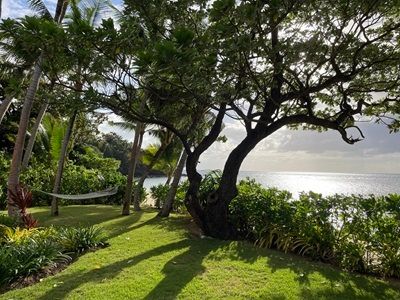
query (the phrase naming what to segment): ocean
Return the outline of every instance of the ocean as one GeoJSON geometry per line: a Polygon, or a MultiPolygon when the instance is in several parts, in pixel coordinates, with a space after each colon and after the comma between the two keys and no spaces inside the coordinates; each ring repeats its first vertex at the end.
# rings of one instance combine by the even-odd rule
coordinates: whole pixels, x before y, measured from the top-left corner
{"type": "MultiPolygon", "coordinates": [[[[247,177],[252,178],[266,187],[275,187],[279,189],[287,190],[292,193],[295,198],[299,193],[311,191],[320,193],[326,196],[336,194],[356,194],[367,195],[371,194],[380,195],[385,195],[393,193],[400,194],[400,174],[361,174],[339,173],[294,172],[267,172],[243,171],[239,173],[239,180],[247,177]]],[[[146,179],[145,186],[148,189],[155,184],[165,183],[166,178],[162,177],[155,177],[146,179]]],[[[185,180],[186,176],[181,179],[185,180]]]]}

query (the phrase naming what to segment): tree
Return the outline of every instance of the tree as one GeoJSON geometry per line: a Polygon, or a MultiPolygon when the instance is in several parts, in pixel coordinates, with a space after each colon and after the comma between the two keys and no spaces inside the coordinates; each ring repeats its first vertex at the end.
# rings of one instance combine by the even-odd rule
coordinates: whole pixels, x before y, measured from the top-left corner
{"type": "Polygon", "coordinates": [[[168,130],[162,128],[160,129],[152,131],[152,134],[158,137],[160,141],[160,144],[157,150],[154,154],[150,159],[148,164],[146,166],[145,170],[135,186],[133,205],[134,205],[134,210],[139,211],[140,209],[140,199],[141,195],[140,194],[143,187],[144,182],[153,168],[156,164],[167,148],[172,142],[174,138],[174,136],[172,132],[168,130]]]}
{"type": "MultiPolygon", "coordinates": [[[[64,168],[64,164],[67,157],[67,151],[73,132],[75,121],[79,112],[78,108],[84,106],[83,102],[81,98],[83,95],[83,87],[85,83],[93,80],[92,76],[85,76],[85,71],[88,71],[90,64],[90,53],[86,48],[81,49],[81,45],[78,41],[83,42],[82,36],[76,35],[82,29],[94,27],[102,17],[104,13],[109,11],[109,2],[106,0],[98,0],[88,6],[87,2],[75,1],[75,0],[71,2],[71,14],[66,17],[70,19],[69,30],[70,36],[75,38],[70,41],[76,56],[72,61],[71,69],[72,73],[69,78],[73,85],[74,102],[72,102],[75,107],[70,117],[67,129],[64,137],[54,183],[53,192],[55,194],[59,193],[61,186],[62,177],[64,168]]],[[[58,198],[53,196],[51,207],[51,215],[55,216],[59,216],[58,205],[58,198]]]]}
{"type": "Polygon", "coordinates": [[[346,143],[354,144],[364,137],[356,122],[366,116],[371,116],[375,120],[389,122],[392,130],[399,124],[390,120],[398,116],[400,59],[399,40],[400,21],[397,0],[373,1],[342,1],[338,2],[309,0],[297,1],[292,0],[267,2],[249,1],[217,0],[211,4],[206,1],[180,1],[172,4],[168,1],[126,1],[125,20],[119,31],[107,23],[94,35],[107,35],[109,39],[101,44],[108,54],[107,58],[116,67],[104,75],[110,83],[109,95],[102,92],[100,102],[131,121],[139,120],[151,124],[157,124],[169,129],[180,139],[188,155],[186,169],[190,183],[185,201],[188,211],[206,234],[223,239],[234,237],[236,232],[229,222],[229,203],[237,195],[236,182],[242,162],[258,143],[283,127],[317,130],[335,130],[346,143]],[[208,196],[207,202],[199,202],[198,191],[202,177],[197,170],[198,159],[219,137],[225,115],[243,123],[247,134],[230,154],[225,164],[219,188],[208,196]],[[195,144],[189,133],[199,130],[199,121],[206,112],[215,112],[215,119],[207,134],[195,144]],[[143,112],[132,109],[132,103],[137,102],[137,90],[145,90],[150,100],[143,112]],[[176,111],[185,116],[187,124],[176,118],[176,111]],[[128,78],[137,85],[128,85],[123,83],[128,78]]]}
{"type": "Polygon", "coordinates": [[[177,165],[174,172],[173,176],[173,180],[170,186],[167,196],[163,205],[160,212],[159,212],[158,216],[163,217],[168,217],[173,207],[173,202],[175,198],[179,184],[186,161],[187,157],[187,152],[183,149],[177,165]]]}
{"type": "MultiPolygon", "coordinates": [[[[144,124],[140,122],[137,122],[136,125],[134,139],[131,150],[129,162],[129,166],[127,179],[127,183],[125,189],[123,205],[122,211],[122,215],[130,215],[130,207],[132,200],[132,196],[133,184],[134,176],[138,160],[143,139],[144,132],[145,128],[144,124]]],[[[136,210],[141,209],[136,203],[136,210]]]]}
{"type": "MultiPolygon", "coordinates": [[[[42,66],[45,56],[45,52],[42,50],[35,64],[31,80],[24,99],[18,130],[17,136],[14,148],[8,181],[8,201],[10,202],[8,206],[8,214],[14,216],[18,213],[13,209],[12,200],[12,195],[16,194],[19,181],[19,177],[26,134],[31,110],[33,105],[34,99],[39,83],[40,78],[42,74],[42,66]]],[[[57,4],[55,17],[54,18],[55,23],[60,23],[65,13],[67,7],[68,1],[63,0],[59,0],[57,4]]],[[[32,1],[31,3],[33,7],[40,11],[45,18],[51,18],[51,15],[42,1],[32,1]]],[[[45,25],[47,26],[51,26],[51,22],[45,25]]],[[[41,49],[47,48],[45,46],[41,49]]]]}

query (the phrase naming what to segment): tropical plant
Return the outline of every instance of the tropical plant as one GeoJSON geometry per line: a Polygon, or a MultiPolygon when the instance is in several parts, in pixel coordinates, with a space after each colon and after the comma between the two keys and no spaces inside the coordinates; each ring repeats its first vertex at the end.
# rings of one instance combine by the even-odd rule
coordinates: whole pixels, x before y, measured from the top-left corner
{"type": "Polygon", "coordinates": [[[107,245],[105,237],[101,228],[97,227],[89,226],[91,227],[64,227],[58,230],[57,239],[64,252],[69,253],[80,253],[87,250],[99,247],[103,247],[107,245]]]}
{"type": "Polygon", "coordinates": [[[27,212],[27,208],[31,206],[32,202],[32,193],[27,189],[19,185],[15,191],[9,191],[9,196],[11,199],[11,205],[17,213],[12,214],[12,216],[17,216],[27,228],[33,228],[37,226],[38,222],[39,221],[35,220],[31,214],[27,212]]]}

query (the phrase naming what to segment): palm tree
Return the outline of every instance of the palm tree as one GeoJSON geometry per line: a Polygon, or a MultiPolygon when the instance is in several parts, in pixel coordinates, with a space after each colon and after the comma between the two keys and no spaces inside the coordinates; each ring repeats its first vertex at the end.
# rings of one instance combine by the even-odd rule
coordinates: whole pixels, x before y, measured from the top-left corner
{"type": "MultiPolygon", "coordinates": [[[[68,124],[67,129],[64,136],[60,153],[59,157],[57,170],[53,189],[53,193],[55,194],[59,193],[61,185],[62,176],[64,168],[65,159],[66,159],[69,142],[71,138],[75,122],[78,112],[76,109],[69,120],[68,124]]],[[[58,198],[53,197],[51,204],[51,216],[59,216],[58,205],[58,198]]]]}
{"type": "MultiPolygon", "coordinates": [[[[36,61],[29,86],[26,93],[20,118],[19,126],[11,162],[10,171],[8,181],[8,214],[11,216],[17,216],[18,214],[14,207],[11,199],[13,194],[17,194],[17,189],[19,182],[20,169],[27,130],[34,99],[42,73],[42,66],[44,57],[44,53],[42,52],[36,61]]],[[[68,0],[58,0],[55,17],[54,18],[55,22],[59,23],[64,15],[67,8],[68,0]]],[[[45,18],[51,16],[51,15],[42,0],[30,0],[31,6],[41,13],[45,18]]]]}
{"type": "MultiPolygon", "coordinates": [[[[96,26],[106,12],[107,14],[111,9],[116,10],[108,0],[97,0],[87,3],[86,1],[72,0],[71,3],[71,14],[65,17],[71,23],[77,23],[84,22],[91,27],[96,26]]],[[[62,177],[64,168],[64,164],[67,156],[67,150],[72,134],[75,121],[79,111],[75,109],[70,118],[68,127],[64,137],[54,183],[53,192],[55,194],[59,193],[61,186],[62,177]]],[[[76,98],[80,98],[79,94],[83,91],[83,87],[84,83],[82,75],[83,69],[82,65],[80,65],[78,60],[77,65],[76,77],[74,89],[77,93],[76,98]]],[[[58,203],[58,198],[53,197],[51,205],[51,216],[59,216],[58,203]]]]}
{"type": "Polygon", "coordinates": [[[168,217],[173,207],[173,202],[175,198],[181,177],[182,177],[183,170],[186,162],[187,156],[185,149],[182,149],[182,152],[178,163],[174,172],[173,180],[170,186],[170,188],[168,192],[167,197],[160,212],[159,212],[158,216],[163,217],[168,217]]]}
{"type": "MultiPolygon", "coordinates": [[[[110,125],[118,127],[125,130],[129,130],[135,132],[130,154],[128,170],[127,179],[123,201],[122,208],[122,215],[130,215],[130,206],[132,202],[132,196],[134,176],[139,156],[145,130],[145,126],[142,122],[138,122],[135,124],[125,120],[121,122],[109,122],[110,125]]],[[[143,98],[141,105],[142,109],[145,102],[143,98]]]]}
{"type": "Polygon", "coordinates": [[[130,158],[129,165],[127,180],[124,197],[122,212],[122,215],[130,215],[130,205],[132,201],[132,194],[134,175],[136,168],[141,147],[145,130],[145,125],[139,121],[136,125],[134,140],[132,146],[131,154],[130,158]]]}
{"type": "Polygon", "coordinates": [[[171,131],[163,128],[159,128],[151,131],[151,134],[159,138],[160,144],[156,152],[146,167],[141,177],[137,183],[135,188],[133,205],[135,211],[141,211],[140,204],[140,197],[141,197],[140,193],[143,187],[144,182],[155,165],[166,149],[171,143],[173,141],[174,135],[171,131]]]}
{"type": "Polygon", "coordinates": [[[46,100],[41,106],[38,114],[35,120],[35,122],[31,130],[31,132],[27,146],[23,157],[22,166],[22,170],[26,169],[28,167],[29,161],[31,157],[33,149],[37,134],[43,118],[47,110],[48,106],[48,102],[46,100]]]}

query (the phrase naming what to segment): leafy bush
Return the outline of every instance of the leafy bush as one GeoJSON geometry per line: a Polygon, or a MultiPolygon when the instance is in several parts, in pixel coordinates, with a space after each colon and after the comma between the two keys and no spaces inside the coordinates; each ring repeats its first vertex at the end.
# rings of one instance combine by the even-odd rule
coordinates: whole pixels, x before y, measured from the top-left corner
{"type": "Polygon", "coordinates": [[[8,204],[16,208],[18,211],[19,218],[24,226],[28,228],[32,228],[36,227],[38,223],[37,220],[35,220],[31,214],[27,212],[27,208],[31,206],[32,202],[32,194],[29,190],[25,188],[20,185],[18,185],[15,192],[10,191],[10,196],[11,204],[8,204]]]}
{"type": "Polygon", "coordinates": [[[207,202],[207,198],[214,193],[217,189],[220,183],[221,175],[222,177],[222,172],[219,170],[213,170],[205,175],[200,185],[199,192],[199,200],[202,205],[203,205],[207,202]]]}
{"type": "Polygon", "coordinates": [[[167,197],[170,186],[165,184],[158,184],[160,185],[152,186],[150,189],[151,195],[155,202],[155,207],[157,208],[161,208],[163,205],[167,197]]]}
{"type": "Polygon", "coordinates": [[[253,240],[258,246],[274,248],[287,252],[293,252],[320,260],[333,263],[347,270],[386,276],[400,277],[400,195],[389,195],[385,197],[368,196],[370,197],[337,195],[327,197],[314,193],[304,193],[296,200],[292,199],[290,193],[273,189],[264,188],[253,180],[247,179],[240,182],[238,186],[239,195],[230,203],[230,219],[241,236],[253,240]]]}
{"type": "MultiPolygon", "coordinates": [[[[167,197],[170,187],[169,185],[162,184],[158,184],[160,185],[150,187],[151,197],[155,200],[155,207],[160,209],[163,205],[167,197]]],[[[189,182],[188,181],[184,181],[179,184],[175,197],[173,205],[173,211],[180,212],[178,213],[182,213],[186,210],[185,209],[184,201],[189,182]]]]}
{"type": "Polygon", "coordinates": [[[51,239],[44,239],[39,236],[31,236],[27,235],[17,243],[15,242],[10,242],[3,245],[0,249],[0,285],[8,283],[20,277],[25,277],[31,275],[40,271],[47,267],[52,267],[59,263],[63,262],[64,263],[69,261],[70,257],[62,253],[59,249],[59,245],[51,239]]]}
{"type": "Polygon", "coordinates": [[[6,153],[2,151],[0,151],[0,209],[4,209],[6,207],[7,203],[7,197],[6,199],[7,193],[7,186],[8,174],[10,166],[10,157],[6,155],[6,153]]]}
{"type": "Polygon", "coordinates": [[[60,263],[68,263],[71,259],[71,254],[79,254],[86,250],[107,245],[105,239],[100,228],[93,227],[64,227],[56,228],[52,227],[46,228],[12,228],[4,225],[0,225],[0,286],[11,282],[21,277],[25,277],[39,272],[46,268],[51,268],[56,266],[60,263]]]}
{"type": "Polygon", "coordinates": [[[101,229],[96,227],[91,226],[89,227],[67,227],[61,228],[58,232],[58,241],[62,248],[64,252],[71,253],[69,252],[79,253],[92,248],[101,247],[106,245],[105,238],[101,229]]]}

